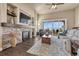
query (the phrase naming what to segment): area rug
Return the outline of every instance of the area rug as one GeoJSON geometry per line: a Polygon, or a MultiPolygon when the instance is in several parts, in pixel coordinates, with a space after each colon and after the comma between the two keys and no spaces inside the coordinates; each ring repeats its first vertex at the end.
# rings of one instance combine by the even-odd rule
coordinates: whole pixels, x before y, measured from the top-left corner
{"type": "Polygon", "coordinates": [[[53,39],[51,42],[51,45],[45,44],[42,43],[41,40],[38,40],[27,52],[34,55],[43,56],[69,56],[69,55],[65,50],[64,52],[63,48],[58,45],[57,44],[58,39],[57,41],[53,39]]]}

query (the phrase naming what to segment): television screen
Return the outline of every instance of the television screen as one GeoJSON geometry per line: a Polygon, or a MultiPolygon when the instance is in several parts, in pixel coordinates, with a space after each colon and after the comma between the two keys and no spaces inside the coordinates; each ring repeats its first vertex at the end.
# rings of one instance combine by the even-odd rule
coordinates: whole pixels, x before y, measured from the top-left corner
{"type": "Polygon", "coordinates": [[[30,17],[20,12],[20,23],[28,24],[28,20],[31,19],[30,17]]]}

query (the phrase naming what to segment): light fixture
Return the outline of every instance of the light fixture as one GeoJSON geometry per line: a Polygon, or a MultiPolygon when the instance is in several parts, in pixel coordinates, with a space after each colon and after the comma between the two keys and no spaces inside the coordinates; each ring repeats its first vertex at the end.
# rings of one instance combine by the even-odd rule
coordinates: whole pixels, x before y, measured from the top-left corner
{"type": "Polygon", "coordinates": [[[58,9],[57,6],[60,5],[65,4],[63,3],[50,3],[52,4],[48,4],[46,5],[50,5],[50,9],[56,9],[54,10],[58,9]]]}
{"type": "Polygon", "coordinates": [[[55,10],[56,6],[57,5],[53,5],[52,4],[51,9],[54,8],[55,10]]]}

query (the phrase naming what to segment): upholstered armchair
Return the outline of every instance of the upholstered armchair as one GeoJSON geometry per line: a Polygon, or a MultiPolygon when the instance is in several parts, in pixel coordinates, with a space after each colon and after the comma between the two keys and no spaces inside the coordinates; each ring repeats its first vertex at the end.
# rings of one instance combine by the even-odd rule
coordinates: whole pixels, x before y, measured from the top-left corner
{"type": "Polygon", "coordinates": [[[45,31],[42,29],[40,29],[38,33],[41,37],[42,36],[45,34],[45,31]]]}

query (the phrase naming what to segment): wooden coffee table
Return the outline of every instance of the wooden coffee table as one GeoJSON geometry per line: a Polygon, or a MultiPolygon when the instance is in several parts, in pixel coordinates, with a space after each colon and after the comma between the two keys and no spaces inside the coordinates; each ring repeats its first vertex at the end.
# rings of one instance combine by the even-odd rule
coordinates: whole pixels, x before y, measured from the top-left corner
{"type": "Polygon", "coordinates": [[[42,43],[49,44],[50,46],[51,42],[51,38],[47,37],[42,37],[42,43]]]}

